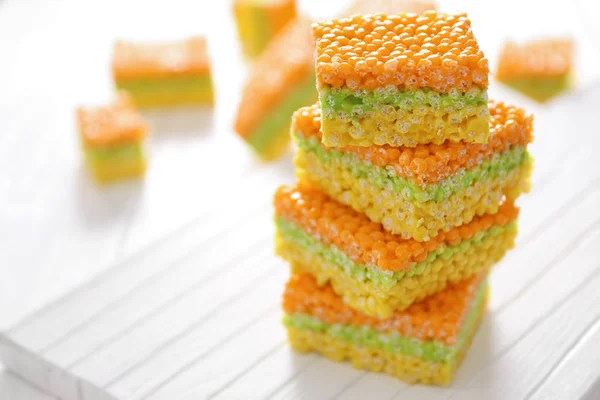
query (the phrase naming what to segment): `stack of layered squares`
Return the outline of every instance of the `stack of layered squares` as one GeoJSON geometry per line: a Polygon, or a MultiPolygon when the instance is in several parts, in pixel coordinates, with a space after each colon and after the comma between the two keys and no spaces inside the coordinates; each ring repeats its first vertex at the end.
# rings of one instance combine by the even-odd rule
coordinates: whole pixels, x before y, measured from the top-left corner
{"type": "Polygon", "coordinates": [[[515,243],[519,210],[514,203],[519,195],[529,190],[532,160],[526,148],[532,140],[533,117],[518,107],[487,99],[489,66],[473,34],[469,17],[428,11],[423,14],[362,15],[312,24],[316,53],[316,73],[319,103],[300,109],[293,115],[291,133],[298,149],[295,161],[297,185],[281,187],[275,195],[276,252],[291,264],[292,275],[283,294],[284,322],[292,347],[301,352],[314,351],[336,361],[348,360],[357,368],[386,373],[411,383],[449,385],[473,338],[484,313],[488,296],[488,275],[493,267],[515,243]]]}

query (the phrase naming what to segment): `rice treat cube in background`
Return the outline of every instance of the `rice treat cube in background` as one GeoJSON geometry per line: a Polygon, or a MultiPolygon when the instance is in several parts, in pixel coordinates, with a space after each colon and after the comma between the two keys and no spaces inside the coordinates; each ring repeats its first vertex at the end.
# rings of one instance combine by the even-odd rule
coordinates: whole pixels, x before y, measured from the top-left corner
{"type": "Polygon", "coordinates": [[[114,80],[117,88],[129,93],[138,107],[164,107],[184,105],[209,105],[213,103],[213,88],[210,65],[205,37],[192,37],[187,39],[178,41],[158,43],[149,43],[118,41],[114,45],[112,61],[112,68],[114,80]]]}
{"type": "Polygon", "coordinates": [[[388,374],[409,383],[420,383],[434,385],[447,385],[451,383],[454,374],[468,350],[485,312],[488,294],[487,278],[485,272],[426,299],[421,303],[416,303],[404,311],[398,311],[385,320],[370,317],[350,307],[328,286],[320,287],[312,276],[305,274],[294,275],[288,282],[283,297],[284,321],[291,347],[300,352],[316,352],[334,361],[350,361],[355,368],[388,374]]]}
{"type": "Polygon", "coordinates": [[[545,39],[518,44],[510,41],[505,42],[499,56],[496,78],[501,82],[540,102],[544,102],[569,89],[571,85],[574,53],[574,42],[570,39],[545,39]]]}
{"type": "Polygon", "coordinates": [[[414,303],[443,290],[449,285],[458,283],[491,268],[513,246],[517,231],[516,221],[519,210],[510,202],[503,203],[495,214],[478,217],[469,223],[455,228],[428,242],[417,242],[411,239],[407,240],[384,230],[382,225],[371,221],[364,215],[330,198],[315,188],[300,185],[296,187],[281,187],[275,195],[276,253],[289,262],[294,273],[311,273],[321,285],[329,283],[346,304],[366,314],[386,319],[396,310],[402,310],[414,303]]]}
{"type": "Polygon", "coordinates": [[[78,108],[77,113],[78,128],[87,166],[93,176],[98,182],[105,183],[143,175],[146,168],[146,161],[144,149],[144,140],[148,132],[148,126],[133,106],[130,99],[126,94],[120,93],[115,102],[110,105],[92,108],[78,108]]]}
{"type": "Polygon", "coordinates": [[[342,15],[345,16],[351,16],[357,14],[366,14],[379,13],[392,14],[404,12],[416,13],[420,14],[430,10],[436,10],[437,8],[435,1],[423,0],[356,0],[348,7],[342,15]]]}
{"type": "Polygon", "coordinates": [[[486,143],[489,134],[487,96],[489,68],[487,60],[480,49],[471,29],[471,23],[466,14],[449,15],[431,10],[423,14],[371,15],[360,15],[312,24],[316,46],[316,77],[323,117],[323,143],[329,146],[357,145],[366,146],[388,144],[394,146],[414,146],[424,143],[440,144],[447,140],[486,143]]]}
{"type": "Polygon", "coordinates": [[[505,195],[510,201],[529,190],[532,161],[526,147],[533,139],[533,117],[522,109],[499,102],[490,101],[490,134],[488,144],[448,141],[440,145],[421,144],[414,148],[405,147],[377,146],[364,147],[358,146],[328,147],[321,144],[321,111],[318,105],[303,108],[294,114],[291,131],[298,150],[295,160],[296,172],[300,182],[309,183],[335,199],[368,216],[371,220],[382,224],[385,229],[406,239],[425,241],[436,237],[439,233],[470,222],[477,216],[495,213],[505,195]]]}
{"type": "Polygon", "coordinates": [[[267,45],[282,29],[286,24],[296,18],[297,13],[295,0],[234,0],[234,11],[238,32],[239,38],[243,52],[249,57],[253,58],[259,56],[261,52],[265,49],[267,45]]]}
{"type": "Polygon", "coordinates": [[[291,23],[272,41],[252,67],[247,81],[244,87],[239,105],[234,128],[238,135],[245,140],[259,157],[265,160],[272,160],[278,157],[287,149],[290,139],[289,135],[290,117],[297,108],[316,101],[317,97],[315,86],[313,47],[310,31],[310,23],[308,19],[301,18],[291,23]]]}

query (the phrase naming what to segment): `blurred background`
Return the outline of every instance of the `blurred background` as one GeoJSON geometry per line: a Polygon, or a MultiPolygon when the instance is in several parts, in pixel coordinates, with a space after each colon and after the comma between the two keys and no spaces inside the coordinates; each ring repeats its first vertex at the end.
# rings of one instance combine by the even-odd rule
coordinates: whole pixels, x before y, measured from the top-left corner
{"type": "MultiPolygon", "coordinates": [[[[194,218],[225,213],[242,214],[252,198],[270,198],[276,185],[292,181],[292,152],[273,164],[260,163],[232,129],[241,89],[251,63],[241,55],[230,1],[173,0],[169,1],[110,0],[98,1],[66,0],[0,0],[0,253],[0,330],[5,329],[34,309],[74,287],[127,256],[151,244],[194,218]],[[82,163],[74,117],[75,106],[108,102],[115,95],[109,65],[114,39],[166,40],[206,34],[213,71],[216,97],[215,109],[159,111],[144,113],[152,125],[149,168],[145,179],[99,188],[88,178],[82,163]]],[[[501,44],[507,39],[522,40],[561,36],[573,37],[576,44],[574,89],[544,105],[537,103],[493,81],[489,95],[522,106],[536,114],[536,142],[531,151],[537,159],[547,135],[555,135],[558,125],[569,131],[569,138],[577,134],[577,123],[570,122],[571,114],[560,110],[578,108],[587,115],[600,104],[600,25],[596,21],[600,8],[596,1],[551,2],[540,0],[509,0],[495,2],[438,0],[439,10],[469,12],[475,34],[494,71],[501,44]]],[[[298,0],[299,12],[316,19],[334,16],[346,7],[350,1],[298,0]]],[[[0,399],[36,399],[32,388],[0,371],[0,399]]]]}

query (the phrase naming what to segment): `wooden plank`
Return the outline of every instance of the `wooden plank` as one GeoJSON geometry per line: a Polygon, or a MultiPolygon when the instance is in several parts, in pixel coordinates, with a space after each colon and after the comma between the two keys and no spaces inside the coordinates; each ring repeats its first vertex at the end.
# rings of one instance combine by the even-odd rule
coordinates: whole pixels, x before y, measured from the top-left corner
{"type": "Polygon", "coordinates": [[[388,375],[371,373],[363,375],[349,385],[334,397],[337,400],[361,400],[370,398],[383,399],[389,399],[395,396],[406,384],[403,383],[388,375]]]}
{"type": "MultiPolygon", "coordinates": [[[[597,371],[600,371],[600,322],[596,320],[564,357],[560,363],[555,367],[530,395],[530,400],[559,400],[567,398],[583,398],[587,395],[592,399],[594,384],[597,380],[597,371]]],[[[560,324],[564,325],[564,321],[560,321],[560,324]]],[[[599,394],[596,390],[596,396],[599,394]]]]}
{"type": "Polygon", "coordinates": [[[530,242],[522,246],[518,244],[516,248],[509,252],[505,259],[495,267],[492,273],[493,294],[490,303],[490,309],[495,310],[503,307],[519,294],[526,290],[533,283],[554,263],[560,262],[569,257],[574,248],[590,233],[589,231],[600,226],[600,216],[597,211],[600,200],[600,180],[590,184],[589,189],[574,197],[570,205],[542,224],[547,228],[540,231],[534,230],[530,242]]]}
{"type": "Polygon", "coordinates": [[[209,397],[210,393],[218,390],[241,372],[274,353],[284,343],[284,330],[280,323],[281,315],[277,309],[255,324],[250,326],[239,335],[222,347],[217,352],[213,352],[200,363],[196,364],[174,377],[147,397],[148,400],[196,399],[209,397]]]}
{"type": "Polygon", "coordinates": [[[258,399],[268,398],[282,386],[292,381],[296,376],[316,362],[318,358],[313,354],[301,355],[294,352],[289,346],[285,345],[277,349],[273,355],[258,363],[248,371],[244,371],[236,380],[222,387],[219,392],[214,392],[214,398],[223,400],[248,398],[250,397],[258,399]]]}
{"type": "MultiPolygon", "coordinates": [[[[0,192],[1,242],[6,245],[9,264],[3,272],[22,266],[20,274],[9,274],[0,285],[3,291],[0,312],[2,323],[13,320],[21,303],[36,304],[83,280],[123,254],[132,254],[191,218],[210,216],[194,233],[177,233],[150,256],[130,259],[137,273],[120,275],[109,269],[104,276],[117,282],[114,293],[104,277],[84,287],[95,297],[82,296],[78,291],[32,316],[0,342],[0,354],[15,370],[65,400],[105,400],[140,399],[153,392],[156,398],[330,398],[389,398],[401,390],[399,397],[439,398],[473,396],[479,386],[489,383],[496,393],[517,398],[544,398],[551,393],[566,399],[584,395],[597,399],[598,365],[594,353],[598,332],[592,319],[597,297],[589,288],[598,280],[586,282],[590,260],[597,258],[582,239],[596,235],[599,168],[595,159],[597,98],[581,92],[541,107],[522,99],[537,114],[537,142],[531,147],[536,160],[533,193],[518,199],[522,206],[521,231],[516,249],[495,269],[490,309],[454,385],[449,389],[409,387],[385,376],[364,373],[317,357],[291,353],[279,322],[278,297],[288,269],[277,269],[270,253],[272,245],[257,241],[257,258],[264,250],[264,275],[249,273],[245,287],[218,282],[228,296],[215,298],[217,283],[207,283],[208,292],[195,298],[204,303],[181,305],[172,317],[160,316],[164,324],[146,324],[161,307],[171,308],[172,302],[212,272],[215,255],[243,232],[237,224],[216,228],[221,222],[209,214],[230,215],[256,214],[253,221],[261,229],[267,226],[270,198],[276,183],[291,179],[290,157],[271,167],[258,167],[241,142],[229,129],[235,102],[228,98],[215,109],[214,125],[204,118],[196,136],[184,136],[174,126],[163,127],[166,134],[154,136],[152,163],[144,188],[96,191],[81,174],[75,136],[68,112],[76,102],[111,94],[106,64],[111,39],[102,21],[113,15],[111,32],[135,34],[148,28],[160,38],[166,31],[154,28],[164,9],[192,10],[176,24],[198,27],[199,3],[180,0],[164,5],[145,6],[147,21],[131,29],[130,17],[143,2],[123,3],[111,0],[93,5],[61,0],[61,9],[44,0],[0,2],[0,46],[11,62],[0,65],[0,85],[5,95],[0,101],[0,123],[4,133],[10,120],[25,133],[0,137],[0,192]],[[19,114],[20,108],[2,108],[6,99],[26,106],[36,118],[27,123],[4,113],[19,114]],[[84,50],[77,63],[65,64],[72,51],[51,45],[67,41],[84,50]],[[128,362],[132,354],[140,360],[112,377],[111,362],[128,362]],[[101,377],[91,365],[84,379],[68,366],[79,365],[93,359],[101,377]],[[204,174],[226,154],[233,161],[217,174],[204,174]],[[47,59],[46,71],[57,78],[45,84],[35,59],[47,59]],[[587,288],[575,297],[566,294],[579,281],[587,288]],[[220,200],[242,193],[242,205],[220,200]],[[26,149],[31,141],[31,160],[17,157],[26,149]],[[246,178],[258,175],[265,180],[249,185],[246,178]],[[222,227],[225,234],[212,240],[209,235],[222,227]],[[590,313],[584,319],[575,312],[578,306],[590,313]],[[38,242],[35,253],[24,245],[38,242]],[[133,329],[136,339],[122,340],[133,329]],[[195,326],[193,318],[206,318],[195,326]],[[511,387],[501,385],[512,378],[511,387]],[[206,307],[215,311],[205,316],[206,307]]],[[[244,69],[232,74],[223,72],[231,65],[242,65],[220,54],[235,47],[235,31],[221,20],[231,14],[225,5],[205,14],[227,45],[214,50],[215,78],[220,93],[237,93],[244,69]]],[[[478,16],[474,26],[493,58],[492,34],[501,18],[489,19],[490,9],[469,1],[462,1],[470,13],[478,16]]],[[[521,101],[508,90],[496,86],[490,94],[521,101]]],[[[318,0],[301,4],[304,9],[322,11],[318,0]]],[[[235,247],[228,256],[234,259],[242,249],[235,247]]],[[[35,391],[26,391],[26,399],[35,399],[35,391]]],[[[492,15],[510,6],[495,6],[492,15]]],[[[4,399],[3,382],[0,377],[0,398],[4,399]]],[[[442,9],[457,5],[442,1],[442,9]]],[[[597,69],[593,63],[577,63],[597,69]]],[[[18,399],[12,390],[7,398],[18,399]]]]}
{"type": "Polygon", "coordinates": [[[25,382],[15,375],[6,371],[0,370],[0,399],[15,400],[56,400],[56,398],[39,390],[36,389],[25,382]]]}
{"type": "Polygon", "coordinates": [[[231,302],[196,327],[153,354],[153,357],[143,364],[114,380],[105,389],[119,399],[131,400],[144,398],[186,370],[191,369],[200,364],[206,364],[205,360],[214,354],[219,355],[223,348],[255,324],[273,314],[278,312],[278,305],[276,300],[280,296],[283,284],[287,278],[287,270],[282,263],[264,260],[264,262],[273,266],[264,278],[249,287],[248,291],[241,293],[231,302]]]}
{"type": "Polygon", "coordinates": [[[172,262],[182,255],[198,248],[203,243],[207,244],[219,237],[219,232],[225,233],[229,227],[240,223],[240,219],[247,211],[243,215],[220,216],[213,216],[209,214],[203,223],[192,225],[161,243],[158,249],[150,247],[148,251],[140,253],[87,284],[78,288],[77,292],[69,295],[67,301],[66,297],[31,316],[9,332],[10,337],[18,338],[19,343],[35,351],[39,351],[62,337],[65,333],[75,329],[91,316],[100,312],[108,305],[125,296],[142,282],[170,266],[172,262]],[[40,329],[44,329],[45,335],[39,335],[40,329]]]}
{"type": "Polygon", "coordinates": [[[175,298],[189,291],[193,286],[226,268],[233,266],[236,262],[241,263],[255,251],[257,245],[264,246],[269,236],[267,228],[259,231],[256,223],[262,218],[267,218],[266,213],[260,212],[242,224],[229,236],[227,241],[219,241],[206,250],[197,250],[183,258],[180,262],[150,278],[130,292],[126,298],[121,298],[111,306],[107,306],[102,313],[95,315],[82,323],[82,324],[42,350],[42,354],[62,368],[67,368],[111,340],[136,326],[166,304],[173,302],[175,298]],[[231,251],[231,243],[236,243],[237,256],[229,259],[222,256],[231,251]]]}
{"type": "Polygon", "coordinates": [[[345,389],[349,385],[362,376],[365,372],[352,368],[348,363],[338,364],[334,363],[324,358],[319,358],[316,362],[312,364],[274,394],[270,399],[277,400],[310,399],[325,399],[334,397],[345,389]]]}
{"type": "Polygon", "coordinates": [[[202,323],[211,315],[219,312],[224,305],[232,301],[243,291],[249,290],[250,286],[264,277],[266,272],[270,271],[272,266],[264,262],[264,252],[253,256],[243,264],[239,263],[176,298],[172,304],[160,309],[134,328],[93,353],[70,368],[72,373],[83,378],[100,387],[104,386],[139,364],[176,338],[202,323]]]}
{"type": "MultiPolygon", "coordinates": [[[[568,352],[571,347],[576,343],[582,332],[586,332],[592,325],[597,323],[600,316],[600,309],[597,305],[600,300],[600,267],[600,261],[598,259],[593,279],[585,274],[581,285],[577,286],[567,299],[560,303],[557,310],[553,310],[551,315],[533,326],[531,330],[525,335],[498,359],[484,367],[475,379],[469,382],[467,399],[509,399],[521,396],[528,399],[539,383],[568,352]]],[[[576,398],[572,387],[566,398],[576,398]]],[[[458,389],[456,394],[463,394],[458,389]]],[[[463,392],[467,395],[467,387],[463,392]]]]}

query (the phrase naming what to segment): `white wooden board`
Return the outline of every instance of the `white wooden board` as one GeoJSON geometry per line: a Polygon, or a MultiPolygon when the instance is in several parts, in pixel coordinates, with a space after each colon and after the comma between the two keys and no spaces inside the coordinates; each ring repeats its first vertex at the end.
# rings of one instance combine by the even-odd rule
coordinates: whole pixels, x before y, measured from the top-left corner
{"type": "MultiPolygon", "coordinates": [[[[245,71],[238,55],[227,3],[177,0],[170,3],[55,0],[0,0],[0,236],[3,259],[0,269],[0,358],[7,368],[20,376],[0,375],[0,399],[20,400],[189,399],[289,399],[440,398],[555,399],[600,398],[599,300],[600,268],[600,165],[597,157],[600,86],[594,84],[600,67],[588,25],[575,23],[583,8],[546,10],[545,27],[516,23],[510,34],[517,37],[540,32],[561,18],[572,23],[561,26],[581,38],[579,90],[542,108],[496,85],[493,96],[524,105],[536,114],[534,190],[519,201],[522,207],[518,245],[496,268],[492,277],[492,296],[488,314],[453,385],[448,390],[407,385],[385,376],[366,373],[310,355],[296,355],[287,347],[279,309],[280,295],[288,273],[285,265],[272,255],[271,196],[277,184],[292,180],[290,156],[272,166],[257,164],[231,132],[231,120],[245,71]],[[91,184],[81,169],[71,112],[76,104],[106,100],[111,92],[106,64],[113,37],[166,37],[209,31],[219,97],[215,113],[188,111],[148,115],[154,126],[150,169],[145,182],[100,189],[91,184]],[[21,383],[22,378],[50,395],[45,395],[21,383]],[[140,5],[144,5],[144,18],[136,18],[140,5]]],[[[468,1],[441,2],[449,7],[470,10],[480,40],[492,60],[503,36],[510,4],[483,5],[468,1]]],[[[326,15],[344,5],[312,1],[300,2],[305,11],[320,3],[326,15]]],[[[522,23],[536,6],[522,4],[522,23]]]]}

